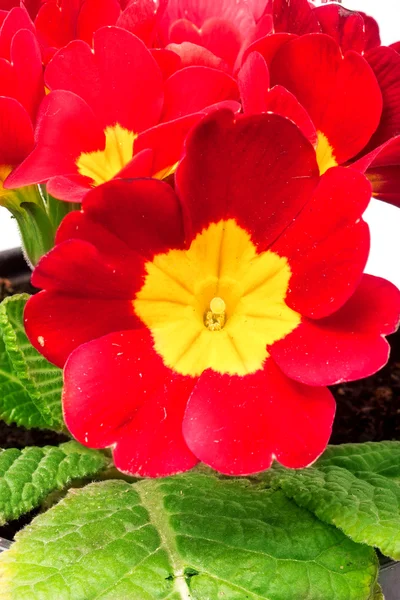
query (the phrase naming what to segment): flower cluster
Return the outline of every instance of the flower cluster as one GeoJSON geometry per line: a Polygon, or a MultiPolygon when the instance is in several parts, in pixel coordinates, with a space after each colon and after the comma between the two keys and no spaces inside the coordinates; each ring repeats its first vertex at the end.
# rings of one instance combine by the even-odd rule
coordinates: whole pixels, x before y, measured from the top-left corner
{"type": "Polygon", "coordinates": [[[25,313],[26,330],[33,345],[52,362],[64,368],[63,416],[70,431],[81,443],[96,448],[112,447],[115,465],[124,472],[145,476],[160,476],[187,470],[201,461],[226,474],[249,474],[268,468],[274,459],[288,467],[303,467],[316,460],[328,442],[335,410],[334,400],[326,386],[371,375],[388,361],[388,344],[383,337],[396,329],[400,313],[400,292],[387,281],[363,274],[369,251],[369,231],[362,217],[372,195],[400,206],[400,58],[396,47],[381,47],[378,26],[372,18],[335,4],[316,7],[305,0],[50,0],[16,2],[0,2],[2,69],[0,107],[0,197],[6,205],[45,185],[49,195],[66,202],[81,202],[81,209],[67,214],[58,230],[54,248],[40,260],[32,276],[33,285],[43,290],[29,300],[25,313]]]}

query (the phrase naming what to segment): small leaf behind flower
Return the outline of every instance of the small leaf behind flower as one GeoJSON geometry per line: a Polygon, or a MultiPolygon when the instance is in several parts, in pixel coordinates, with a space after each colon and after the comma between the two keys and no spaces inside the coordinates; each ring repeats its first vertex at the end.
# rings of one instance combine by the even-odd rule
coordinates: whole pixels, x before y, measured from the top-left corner
{"type": "Polygon", "coordinates": [[[61,490],[73,480],[94,475],[106,467],[107,461],[104,455],[97,451],[90,450],[73,441],[55,447],[47,446],[42,448],[34,447],[27,447],[22,450],[14,449],[0,450],[0,525],[9,520],[15,519],[36,507],[52,492],[56,490],[61,490]]]}
{"type": "Polygon", "coordinates": [[[64,428],[61,405],[62,377],[62,370],[48,362],[30,343],[25,333],[23,322],[23,312],[25,304],[29,296],[25,294],[20,294],[5,299],[0,306],[0,418],[9,423],[15,423],[29,428],[34,427],[51,429],[61,432],[64,428]]]}
{"type": "Polygon", "coordinates": [[[355,544],[335,528],[318,521],[309,511],[300,508],[280,491],[267,490],[244,479],[220,479],[214,476],[193,473],[160,480],[142,480],[132,485],[121,481],[109,481],[88,485],[85,489],[73,490],[57,505],[34,520],[31,525],[17,535],[17,540],[10,550],[0,555],[0,597],[15,600],[198,600],[301,600],[372,600],[376,589],[377,563],[374,551],[366,546],[355,544]]]}

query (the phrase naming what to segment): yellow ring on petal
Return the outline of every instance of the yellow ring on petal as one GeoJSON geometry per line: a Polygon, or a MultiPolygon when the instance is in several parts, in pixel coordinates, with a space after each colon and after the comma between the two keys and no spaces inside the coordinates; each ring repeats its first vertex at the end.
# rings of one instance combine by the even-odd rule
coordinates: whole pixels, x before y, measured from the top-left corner
{"type": "Polygon", "coordinates": [[[104,132],[105,138],[105,149],[82,154],[78,158],[76,162],[77,167],[80,174],[91,179],[93,186],[98,186],[114,178],[133,158],[133,152],[134,142],[138,135],[124,128],[118,124],[107,127],[104,132]]]}
{"type": "Polygon", "coordinates": [[[146,263],[146,278],[133,303],[135,312],[152,333],[155,349],[168,367],[183,375],[198,376],[206,369],[212,369],[218,373],[243,376],[260,370],[268,355],[267,346],[283,338],[297,327],[301,319],[300,315],[289,307],[285,301],[291,276],[291,270],[287,259],[271,251],[258,253],[248,233],[230,218],[214,223],[197,235],[188,250],[171,250],[146,263]]]}
{"type": "Polygon", "coordinates": [[[330,143],[328,139],[322,132],[318,131],[317,134],[317,138],[316,157],[319,169],[320,175],[322,175],[329,169],[338,165],[338,163],[334,154],[334,150],[330,143]]]}

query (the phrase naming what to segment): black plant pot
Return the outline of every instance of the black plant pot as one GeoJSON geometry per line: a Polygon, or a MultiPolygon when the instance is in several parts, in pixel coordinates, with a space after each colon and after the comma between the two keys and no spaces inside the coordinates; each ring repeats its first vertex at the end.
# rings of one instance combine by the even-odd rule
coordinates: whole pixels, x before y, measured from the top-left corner
{"type": "Polygon", "coordinates": [[[379,579],[379,582],[382,588],[385,600],[400,600],[400,563],[392,561],[385,561],[385,558],[381,564],[379,579]]]}
{"type": "Polygon", "coordinates": [[[2,297],[12,292],[14,293],[18,293],[26,291],[31,292],[33,291],[30,281],[31,271],[19,248],[16,248],[0,252],[0,282],[2,297]]]}
{"type": "MultiPolygon", "coordinates": [[[[5,251],[0,252],[0,282],[3,296],[11,293],[28,292],[32,293],[36,290],[29,285],[31,272],[19,248],[5,251]]],[[[400,600],[400,564],[382,557],[379,581],[384,593],[385,600],[400,600]]],[[[4,538],[0,537],[0,552],[7,550],[10,546],[12,542],[4,538]]]]}

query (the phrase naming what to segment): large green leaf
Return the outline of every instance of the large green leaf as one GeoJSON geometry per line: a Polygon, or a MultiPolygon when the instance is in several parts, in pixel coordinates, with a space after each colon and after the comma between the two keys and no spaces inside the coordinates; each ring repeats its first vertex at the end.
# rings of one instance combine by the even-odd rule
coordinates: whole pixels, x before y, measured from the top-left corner
{"type": "Polygon", "coordinates": [[[15,423],[29,428],[34,427],[45,428],[60,431],[64,429],[61,406],[62,370],[50,363],[36,351],[30,343],[25,333],[23,323],[23,310],[29,295],[23,294],[5,299],[0,306],[0,418],[8,423],[15,423]]]}
{"type": "Polygon", "coordinates": [[[398,482],[400,474],[400,442],[383,442],[379,443],[351,444],[330,447],[320,459],[310,468],[295,471],[276,466],[262,477],[267,483],[284,492],[287,497],[293,499],[298,505],[311,511],[320,519],[339,528],[354,541],[379,548],[382,553],[396,559],[400,559],[400,486],[398,482]]]}
{"type": "Polygon", "coordinates": [[[73,490],[58,505],[36,518],[30,526],[18,534],[16,543],[0,557],[0,597],[15,600],[216,600],[350,600],[373,600],[376,590],[377,563],[374,551],[366,546],[355,544],[337,529],[319,521],[309,512],[300,508],[278,491],[266,490],[243,479],[218,479],[212,475],[190,474],[162,480],[143,480],[132,485],[119,480],[92,484],[83,489],[73,490]]]}
{"type": "Polygon", "coordinates": [[[10,449],[0,451],[0,524],[16,518],[38,506],[51,492],[62,489],[73,480],[94,475],[106,467],[108,461],[100,452],[88,449],[75,442],[71,441],[57,447],[47,446],[42,448],[34,447],[27,447],[22,450],[10,449]]]}

